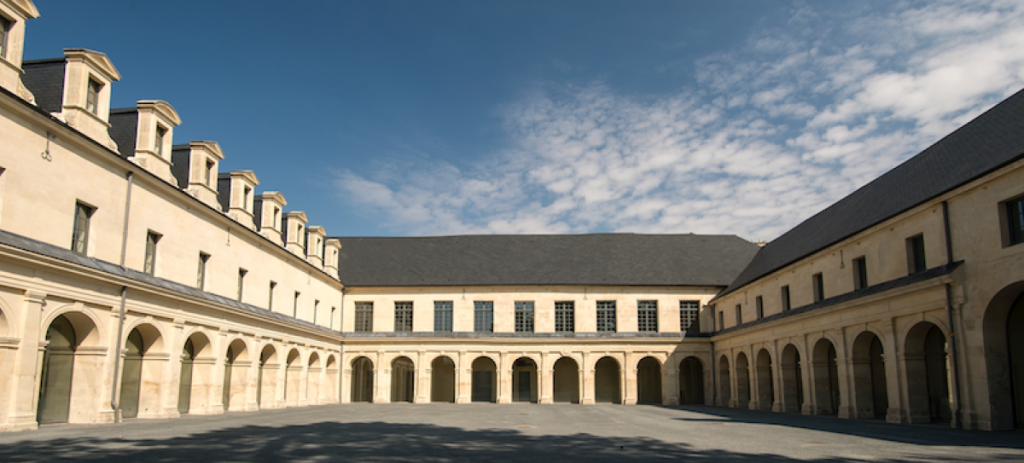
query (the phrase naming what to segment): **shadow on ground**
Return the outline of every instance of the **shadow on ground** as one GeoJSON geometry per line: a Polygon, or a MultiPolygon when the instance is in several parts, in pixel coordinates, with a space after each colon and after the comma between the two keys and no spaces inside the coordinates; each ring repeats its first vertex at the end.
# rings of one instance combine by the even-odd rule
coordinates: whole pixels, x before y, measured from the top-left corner
{"type": "Polygon", "coordinates": [[[944,425],[913,425],[888,423],[882,420],[862,420],[840,419],[834,416],[812,416],[764,411],[738,410],[716,407],[694,405],[692,406],[673,406],[664,408],[689,411],[708,416],[696,418],[673,418],[677,420],[694,423],[741,423],[775,425],[877,439],[886,441],[928,446],[956,446],[1024,449],[1024,430],[1000,432],[972,431],[952,429],[944,425]]]}
{"type": "MultiPolygon", "coordinates": [[[[719,450],[699,451],[686,444],[669,443],[649,438],[608,438],[582,434],[563,436],[528,436],[513,430],[465,430],[461,428],[414,424],[395,424],[376,422],[350,423],[324,422],[306,425],[274,427],[252,425],[165,439],[84,438],[80,439],[61,438],[42,441],[25,441],[0,448],[0,462],[28,462],[70,459],[78,461],[131,462],[158,463],[316,461],[341,461],[352,460],[397,461],[585,461],[589,462],[678,460],[703,462],[788,462],[797,460],[773,454],[745,454],[719,450]]],[[[851,461],[837,458],[798,461],[830,462],[851,461]]],[[[989,455],[986,461],[1000,458],[989,455]]]]}

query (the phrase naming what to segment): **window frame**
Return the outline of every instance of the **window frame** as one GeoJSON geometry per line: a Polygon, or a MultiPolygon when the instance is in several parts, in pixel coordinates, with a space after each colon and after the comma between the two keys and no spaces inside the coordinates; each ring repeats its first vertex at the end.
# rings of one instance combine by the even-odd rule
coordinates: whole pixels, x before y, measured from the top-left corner
{"type": "Polygon", "coordinates": [[[925,246],[923,234],[917,234],[906,239],[907,265],[909,275],[923,272],[927,270],[927,264],[925,250],[925,246]]]}
{"type": "Polygon", "coordinates": [[[267,309],[272,312],[273,309],[274,295],[274,291],[277,285],[277,281],[269,280],[268,299],[268,304],[267,309]]]}
{"type": "Polygon", "coordinates": [[[474,332],[480,333],[483,332],[493,332],[493,301],[474,301],[474,332]]]}
{"type": "Polygon", "coordinates": [[[555,307],[555,332],[575,332],[575,301],[557,301],[554,303],[555,307]]]}
{"type": "Polygon", "coordinates": [[[535,315],[535,307],[533,301],[514,301],[515,330],[516,332],[525,333],[533,333],[535,329],[534,319],[535,315]]]}
{"type": "Polygon", "coordinates": [[[84,256],[88,255],[89,234],[91,226],[91,218],[97,209],[80,201],[76,201],[73,220],[73,225],[71,251],[84,256]]]}
{"type": "Polygon", "coordinates": [[[815,303],[820,302],[825,299],[824,282],[823,273],[820,272],[812,275],[812,286],[813,300],[815,303]]]}
{"type": "Polygon", "coordinates": [[[394,332],[413,332],[413,322],[414,306],[412,301],[394,301],[394,332]]]}
{"type": "Polygon", "coordinates": [[[16,21],[10,20],[6,16],[0,15],[0,58],[7,60],[8,42],[11,31],[16,21]]]}
{"type": "Polygon", "coordinates": [[[637,301],[637,328],[638,332],[658,332],[658,300],[643,300],[641,301],[637,301]]]}
{"type": "Polygon", "coordinates": [[[197,272],[197,279],[196,288],[201,291],[205,291],[205,281],[207,270],[207,265],[211,255],[200,251],[197,272]]]}
{"type": "Polygon", "coordinates": [[[617,332],[617,312],[616,301],[612,300],[613,301],[596,301],[596,330],[599,332],[617,332]]]}
{"type": "Polygon", "coordinates": [[[680,300],[680,331],[683,332],[699,331],[700,327],[699,317],[700,309],[700,300],[680,300]],[[691,315],[683,315],[685,314],[693,314],[691,315]]]}
{"type": "Polygon", "coordinates": [[[162,237],[162,235],[151,230],[147,230],[145,246],[143,272],[151,276],[155,276],[155,271],[157,252],[157,247],[158,243],[162,237]]]}
{"type": "Polygon", "coordinates": [[[292,317],[294,318],[298,318],[297,315],[298,308],[300,296],[301,296],[301,292],[295,290],[294,295],[293,308],[293,312],[292,317]]]}
{"type": "Polygon", "coordinates": [[[448,301],[434,301],[434,332],[453,332],[453,301],[448,301]]]}
{"type": "Polygon", "coordinates": [[[154,141],[154,152],[158,157],[163,157],[163,150],[164,140],[168,130],[160,124],[157,124],[156,127],[154,141]]]}
{"type": "Polygon", "coordinates": [[[85,107],[86,111],[99,116],[99,104],[100,94],[105,86],[90,75],[87,80],[86,97],[85,107]]]}
{"type": "Polygon", "coordinates": [[[238,269],[237,294],[237,302],[243,302],[244,290],[245,282],[245,278],[249,270],[242,268],[238,269]]]}
{"type": "Polygon", "coordinates": [[[790,285],[785,285],[780,288],[780,292],[781,306],[782,312],[786,312],[792,309],[791,298],[790,285]]]}
{"type": "Polygon", "coordinates": [[[373,332],[373,309],[374,303],[371,301],[356,301],[354,304],[354,321],[353,332],[373,332]]]}
{"type": "Polygon", "coordinates": [[[756,319],[760,319],[764,318],[764,312],[763,297],[759,294],[755,299],[756,319]]]}
{"type": "Polygon", "coordinates": [[[1024,196],[1018,196],[1005,201],[1000,204],[1000,214],[1002,225],[1001,229],[1003,234],[1004,247],[1008,247],[1018,245],[1024,243],[1024,196]]]}
{"type": "Polygon", "coordinates": [[[742,324],[742,304],[738,304],[735,306],[735,310],[736,324],[737,326],[742,324]]]}
{"type": "Polygon", "coordinates": [[[207,187],[214,188],[212,183],[214,180],[213,170],[216,166],[216,162],[206,158],[204,174],[204,182],[207,187]]]}
{"type": "Polygon", "coordinates": [[[861,256],[851,260],[851,265],[853,273],[854,283],[854,290],[859,291],[865,289],[869,286],[866,261],[866,256],[861,256]]]}

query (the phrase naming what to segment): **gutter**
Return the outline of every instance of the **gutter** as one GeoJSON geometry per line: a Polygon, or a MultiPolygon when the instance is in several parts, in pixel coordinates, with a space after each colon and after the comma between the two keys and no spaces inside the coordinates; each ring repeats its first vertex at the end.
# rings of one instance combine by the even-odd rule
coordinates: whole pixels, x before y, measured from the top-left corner
{"type": "MultiPolygon", "coordinates": [[[[126,312],[127,286],[122,286],[121,290],[117,334],[117,341],[114,352],[115,358],[112,380],[111,399],[110,403],[114,414],[114,422],[118,424],[121,420],[120,405],[118,400],[119,386],[119,379],[121,364],[122,363],[120,357],[124,325],[126,312]]],[[[126,193],[124,219],[122,238],[122,244],[119,265],[124,269],[126,258],[126,254],[132,189],[134,177],[133,171],[128,171],[126,175],[126,193]]]]}
{"type": "MultiPolygon", "coordinates": [[[[952,373],[953,399],[954,405],[952,426],[957,429],[962,428],[962,422],[961,418],[962,410],[962,405],[960,389],[960,377],[958,357],[957,353],[958,349],[956,338],[957,325],[955,323],[955,317],[953,305],[952,288],[950,283],[945,284],[947,314],[950,332],[948,343],[950,347],[950,362],[952,365],[952,373]]],[[[953,262],[953,246],[951,237],[949,211],[948,203],[943,200],[942,205],[947,261],[948,264],[953,262]]]]}

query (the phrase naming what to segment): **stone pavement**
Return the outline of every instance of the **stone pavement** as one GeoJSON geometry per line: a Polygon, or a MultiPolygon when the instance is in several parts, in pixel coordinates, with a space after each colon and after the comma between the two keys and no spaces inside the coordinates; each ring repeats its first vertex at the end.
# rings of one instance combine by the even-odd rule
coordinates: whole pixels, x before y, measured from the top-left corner
{"type": "Polygon", "coordinates": [[[936,426],[893,425],[876,421],[859,421],[697,406],[675,407],[598,405],[592,406],[564,405],[349,404],[234,413],[216,416],[191,416],[170,420],[133,420],[117,425],[54,425],[27,432],[0,434],[0,462],[46,462],[64,459],[112,462],[167,462],[382,461],[633,461],[665,460],[745,462],[934,461],[1024,461],[1024,431],[992,433],[953,430],[936,426]]]}

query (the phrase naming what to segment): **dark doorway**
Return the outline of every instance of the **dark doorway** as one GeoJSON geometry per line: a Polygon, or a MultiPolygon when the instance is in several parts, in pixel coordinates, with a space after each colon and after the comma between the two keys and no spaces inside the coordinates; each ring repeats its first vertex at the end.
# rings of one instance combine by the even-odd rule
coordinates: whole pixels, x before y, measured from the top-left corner
{"type": "Polygon", "coordinates": [[[608,357],[603,357],[595,364],[595,401],[599,403],[621,403],[620,384],[621,379],[619,363],[614,358],[608,357]]]}
{"type": "Polygon", "coordinates": [[[699,359],[695,357],[688,357],[681,362],[679,367],[680,381],[680,404],[704,404],[704,384],[703,367],[699,359]]]}
{"type": "Polygon", "coordinates": [[[37,412],[38,424],[59,423],[68,422],[70,412],[72,384],[77,336],[71,323],[65,316],[60,315],[49,325],[46,334],[47,345],[43,353],[40,390],[37,412]]]}

